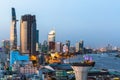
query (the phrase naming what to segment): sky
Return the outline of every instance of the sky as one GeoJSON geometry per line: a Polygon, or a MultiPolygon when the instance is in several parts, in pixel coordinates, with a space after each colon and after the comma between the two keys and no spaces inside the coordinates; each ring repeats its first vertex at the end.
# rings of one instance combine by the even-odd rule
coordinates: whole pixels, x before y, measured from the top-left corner
{"type": "Polygon", "coordinates": [[[72,45],[81,40],[84,40],[85,46],[92,47],[102,47],[108,45],[106,44],[111,44],[115,46],[120,46],[120,35],[119,37],[120,31],[120,0],[0,0],[0,41],[4,39],[9,39],[10,35],[11,14],[11,7],[13,7],[17,10],[16,11],[17,18],[19,21],[17,24],[18,44],[19,42],[20,26],[20,19],[22,15],[29,14],[36,15],[37,24],[37,28],[39,31],[39,40],[41,43],[45,40],[47,40],[47,35],[50,31],[50,30],[54,28],[56,32],[56,41],[66,42],[64,41],[69,40],[70,40],[72,45]]]}

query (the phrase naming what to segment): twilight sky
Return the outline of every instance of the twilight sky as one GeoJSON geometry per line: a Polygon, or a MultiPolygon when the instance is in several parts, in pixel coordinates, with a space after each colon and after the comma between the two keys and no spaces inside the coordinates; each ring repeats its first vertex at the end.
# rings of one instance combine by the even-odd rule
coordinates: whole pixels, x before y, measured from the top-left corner
{"type": "MultiPolygon", "coordinates": [[[[43,42],[43,40],[47,40],[47,35],[52,28],[55,28],[56,32],[56,41],[66,42],[64,41],[67,40],[71,40],[73,46],[76,41],[84,40],[85,42],[85,46],[96,47],[100,47],[105,46],[109,43],[115,46],[120,46],[120,35],[119,37],[120,31],[120,0],[1,0],[0,3],[0,41],[4,39],[9,39],[10,32],[11,12],[11,7],[15,7],[16,11],[17,19],[20,20],[21,15],[28,14],[36,15],[37,23],[37,29],[39,29],[39,38],[40,42],[43,42]]],[[[19,40],[19,32],[20,24],[18,21],[17,27],[18,37],[18,42],[19,40]]]]}

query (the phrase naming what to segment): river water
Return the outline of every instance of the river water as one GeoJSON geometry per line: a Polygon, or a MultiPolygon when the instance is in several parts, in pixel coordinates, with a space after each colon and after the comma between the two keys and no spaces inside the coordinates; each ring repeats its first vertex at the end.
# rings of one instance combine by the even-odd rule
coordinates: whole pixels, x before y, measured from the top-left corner
{"type": "MultiPolygon", "coordinates": [[[[119,71],[120,73],[120,58],[114,56],[118,53],[104,53],[102,54],[87,54],[87,56],[91,56],[92,58],[96,63],[94,68],[101,69],[105,69],[119,71]]],[[[70,63],[74,62],[78,62],[82,60],[84,60],[83,57],[85,55],[78,55],[76,56],[75,56],[69,59],[65,60],[65,62],[70,62],[70,63]]]]}

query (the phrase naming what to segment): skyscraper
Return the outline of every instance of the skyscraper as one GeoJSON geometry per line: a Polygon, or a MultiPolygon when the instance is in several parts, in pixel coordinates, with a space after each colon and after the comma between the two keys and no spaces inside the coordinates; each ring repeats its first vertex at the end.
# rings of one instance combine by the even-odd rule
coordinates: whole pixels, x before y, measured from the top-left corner
{"type": "Polygon", "coordinates": [[[48,35],[48,41],[49,51],[54,51],[55,49],[55,30],[51,30],[48,35]]]}
{"type": "Polygon", "coordinates": [[[55,42],[55,30],[51,30],[48,35],[48,43],[51,42],[55,42]]]}
{"type": "Polygon", "coordinates": [[[11,29],[10,34],[10,49],[12,50],[13,49],[17,49],[17,35],[16,22],[17,22],[16,17],[15,8],[12,8],[12,16],[11,27],[10,31],[11,29]]]}
{"type": "Polygon", "coordinates": [[[10,41],[8,40],[2,40],[2,48],[4,49],[5,53],[9,54],[10,48],[10,41]]]}
{"type": "Polygon", "coordinates": [[[76,43],[76,52],[82,52],[83,54],[84,50],[84,41],[82,39],[81,41],[76,43]]]}
{"type": "Polygon", "coordinates": [[[5,48],[9,48],[10,46],[10,41],[8,40],[2,40],[2,47],[5,48]]]}
{"type": "Polygon", "coordinates": [[[34,54],[36,53],[36,41],[37,43],[36,36],[36,20],[35,15],[24,15],[21,17],[20,30],[20,49],[21,53],[25,53],[34,54]]]}
{"type": "Polygon", "coordinates": [[[68,51],[70,48],[70,40],[66,40],[66,44],[68,47],[68,51]]]}
{"type": "Polygon", "coordinates": [[[56,52],[61,52],[63,47],[61,42],[56,42],[55,44],[55,48],[56,52]]]}

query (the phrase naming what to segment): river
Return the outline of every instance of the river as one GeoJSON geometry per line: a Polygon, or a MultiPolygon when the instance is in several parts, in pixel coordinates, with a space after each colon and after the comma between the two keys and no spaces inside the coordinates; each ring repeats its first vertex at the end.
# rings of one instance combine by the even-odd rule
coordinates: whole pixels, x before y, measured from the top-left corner
{"type": "MultiPolygon", "coordinates": [[[[87,54],[87,56],[91,56],[92,58],[96,63],[94,68],[103,69],[113,70],[118,71],[120,72],[120,58],[114,56],[118,53],[104,53],[102,54],[87,54]]],[[[84,55],[78,55],[76,56],[75,56],[69,59],[65,60],[65,62],[70,62],[70,63],[74,62],[78,62],[84,59],[83,58],[84,55]]]]}

